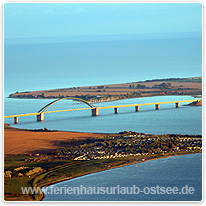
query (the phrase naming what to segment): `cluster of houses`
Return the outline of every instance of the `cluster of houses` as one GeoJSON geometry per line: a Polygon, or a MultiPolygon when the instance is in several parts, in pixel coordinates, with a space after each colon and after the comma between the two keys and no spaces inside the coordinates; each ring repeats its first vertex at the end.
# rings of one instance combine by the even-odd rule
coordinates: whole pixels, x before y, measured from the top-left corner
{"type": "Polygon", "coordinates": [[[184,137],[182,137],[178,140],[182,143],[183,141],[184,148],[187,150],[202,150],[202,138],[198,137],[186,137],[188,138],[184,137]]]}
{"type": "MultiPolygon", "coordinates": [[[[160,152],[162,153],[184,151],[198,150],[202,151],[202,136],[200,135],[189,136],[185,135],[155,135],[141,134],[126,133],[122,132],[119,136],[114,136],[106,137],[103,139],[92,140],[92,142],[87,144],[79,145],[79,147],[72,148],[71,146],[68,150],[59,150],[59,152],[52,155],[41,155],[37,154],[33,155],[28,155],[32,158],[26,158],[25,161],[29,163],[30,162],[40,162],[44,161],[50,162],[50,161],[67,159],[80,160],[88,160],[103,159],[120,158],[134,156],[156,154],[160,152]]],[[[16,168],[11,171],[4,171],[4,177],[6,178],[21,177],[25,176],[30,178],[32,175],[40,173],[44,170],[40,167],[36,167],[30,168],[25,166],[21,166],[16,168]]]]}
{"type": "MultiPolygon", "coordinates": [[[[104,159],[117,158],[126,157],[133,156],[144,155],[139,153],[135,154],[130,154],[132,153],[128,154],[121,154],[115,153],[114,155],[110,155],[98,156],[94,155],[94,154],[89,157],[88,156],[87,154],[81,155],[83,156],[79,156],[75,158],[73,159],[75,160],[83,160],[98,159],[104,159]]],[[[143,154],[146,155],[148,155],[148,153],[143,154]]]]}
{"type": "Polygon", "coordinates": [[[34,168],[30,170],[28,167],[23,166],[21,167],[16,168],[12,171],[14,172],[7,170],[9,171],[5,171],[4,174],[4,178],[6,178],[10,179],[15,176],[16,177],[21,177],[25,176],[30,178],[33,175],[41,172],[44,170],[40,167],[32,167],[34,168]]]}
{"type": "Polygon", "coordinates": [[[171,137],[167,137],[163,138],[158,136],[157,137],[145,138],[146,139],[131,138],[132,137],[142,137],[146,135],[126,135],[128,136],[124,136],[124,138],[129,138],[125,141],[118,143],[113,142],[112,147],[113,148],[117,148],[122,147],[122,149],[116,150],[111,153],[106,153],[104,149],[104,147],[93,147],[92,150],[87,150],[86,148],[82,148],[82,150],[76,151],[74,151],[74,153],[79,156],[74,157],[74,160],[83,160],[100,159],[104,159],[117,158],[133,156],[144,155],[155,154],[161,152],[161,153],[174,152],[183,151],[198,150],[202,150],[202,138],[200,137],[183,137],[179,138],[179,143],[181,144],[173,145],[170,149],[167,144],[171,141],[172,144],[172,139],[171,137]],[[128,151],[123,148],[130,146],[128,147],[134,147],[134,146],[138,148],[139,147],[141,148],[143,144],[147,144],[149,148],[150,152],[135,152],[134,150],[129,153],[128,151]],[[156,141],[160,141],[162,145],[167,147],[158,148],[157,150],[153,150],[152,147],[150,149],[150,144],[156,141]]]}

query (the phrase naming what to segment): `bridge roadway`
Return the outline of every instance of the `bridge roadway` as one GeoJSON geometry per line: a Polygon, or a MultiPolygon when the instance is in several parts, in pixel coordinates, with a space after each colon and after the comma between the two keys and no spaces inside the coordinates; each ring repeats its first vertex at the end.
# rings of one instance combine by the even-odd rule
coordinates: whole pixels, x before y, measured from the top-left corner
{"type": "MultiPolygon", "coordinates": [[[[179,109],[179,103],[194,102],[198,102],[201,100],[200,99],[196,100],[187,100],[175,101],[163,102],[145,103],[137,104],[123,105],[107,106],[101,107],[97,107],[91,104],[90,108],[86,108],[70,109],[63,110],[49,111],[45,111],[53,102],[47,105],[40,110],[43,112],[31,113],[24,114],[12,115],[4,116],[4,118],[14,118],[14,123],[18,123],[18,117],[29,116],[37,115],[37,121],[43,121],[44,119],[44,114],[49,113],[64,112],[71,111],[90,110],[92,111],[92,116],[98,116],[98,113],[99,109],[106,109],[113,108],[115,114],[118,114],[118,108],[131,107],[135,107],[135,111],[138,112],[140,106],[155,105],[156,110],[159,110],[159,105],[164,104],[169,104],[174,103],[177,109],[178,107],[179,109]]],[[[58,101],[61,100],[60,98],[58,101]]],[[[82,101],[81,99],[78,100],[82,101]]],[[[57,100],[53,101],[56,102],[57,100]]]]}

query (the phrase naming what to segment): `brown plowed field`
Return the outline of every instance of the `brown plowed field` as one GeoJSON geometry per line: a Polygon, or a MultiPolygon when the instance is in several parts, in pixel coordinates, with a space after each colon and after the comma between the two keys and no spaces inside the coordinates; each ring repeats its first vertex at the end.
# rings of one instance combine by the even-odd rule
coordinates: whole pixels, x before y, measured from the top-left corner
{"type": "Polygon", "coordinates": [[[91,137],[100,137],[108,135],[106,134],[87,133],[73,132],[66,132],[60,131],[42,132],[30,131],[15,129],[5,129],[4,132],[4,154],[33,154],[37,153],[41,154],[46,153],[59,149],[67,147],[65,142],[74,138],[77,139],[83,139],[91,137]]]}

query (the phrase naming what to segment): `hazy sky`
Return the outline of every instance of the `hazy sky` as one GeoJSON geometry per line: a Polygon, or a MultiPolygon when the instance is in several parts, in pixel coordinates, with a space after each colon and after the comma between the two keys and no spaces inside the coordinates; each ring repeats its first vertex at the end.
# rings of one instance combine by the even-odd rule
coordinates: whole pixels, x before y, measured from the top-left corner
{"type": "Polygon", "coordinates": [[[4,30],[5,38],[19,38],[42,37],[54,37],[84,35],[102,35],[125,34],[165,33],[176,32],[202,32],[202,5],[199,3],[174,3],[170,4],[152,3],[138,4],[130,3],[125,4],[109,3],[110,4],[91,3],[87,4],[83,3],[63,3],[59,4],[55,3],[6,3],[4,7],[4,30]]]}

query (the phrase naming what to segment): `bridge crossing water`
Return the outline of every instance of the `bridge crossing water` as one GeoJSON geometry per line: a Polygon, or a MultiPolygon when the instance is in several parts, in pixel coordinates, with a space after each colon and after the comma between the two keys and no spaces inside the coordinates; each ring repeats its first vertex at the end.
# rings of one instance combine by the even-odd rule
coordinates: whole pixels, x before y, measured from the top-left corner
{"type": "Polygon", "coordinates": [[[14,118],[14,123],[18,124],[18,118],[20,117],[37,115],[37,121],[43,121],[44,119],[44,114],[50,113],[65,112],[72,111],[87,110],[91,110],[92,116],[98,116],[99,112],[99,110],[113,108],[115,114],[118,114],[118,109],[120,108],[129,107],[133,107],[135,108],[134,112],[139,112],[139,107],[141,106],[154,105],[156,110],[159,110],[161,104],[175,104],[175,108],[179,108],[179,103],[197,102],[201,100],[199,99],[194,101],[194,99],[192,100],[171,101],[165,102],[160,102],[146,103],[136,104],[122,105],[106,106],[102,107],[98,107],[87,101],[79,98],[68,97],[66,98],[61,98],[51,102],[38,111],[39,112],[33,113],[21,114],[4,116],[4,118],[14,118]],[[85,108],[69,109],[64,110],[46,111],[49,107],[57,102],[65,99],[69,99],[82,102],[88,105],[90,107],[85,108]]]}

